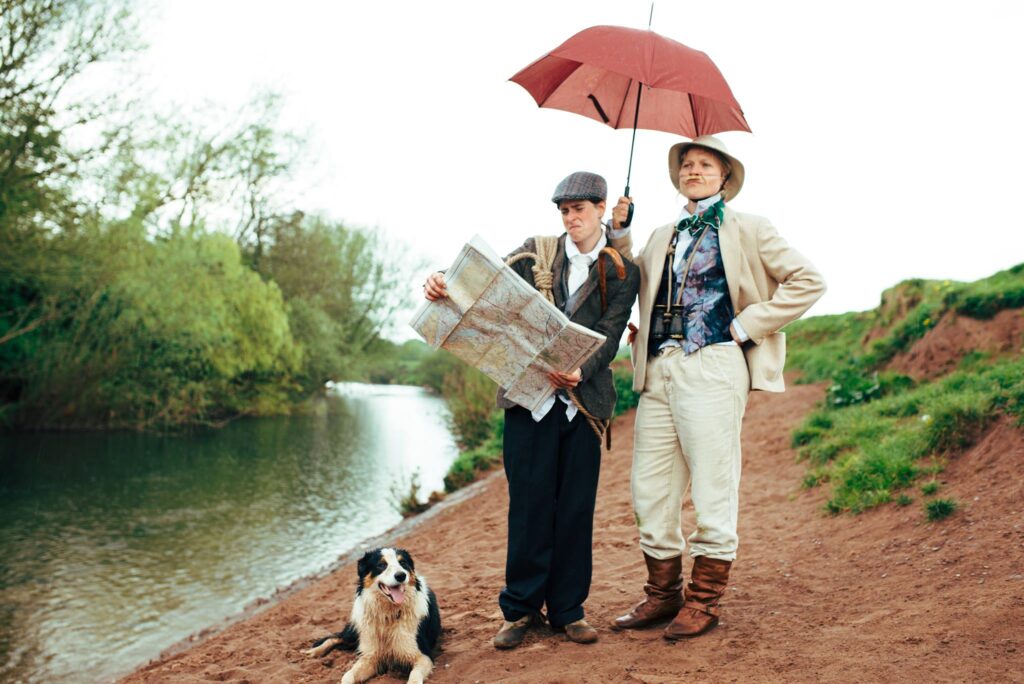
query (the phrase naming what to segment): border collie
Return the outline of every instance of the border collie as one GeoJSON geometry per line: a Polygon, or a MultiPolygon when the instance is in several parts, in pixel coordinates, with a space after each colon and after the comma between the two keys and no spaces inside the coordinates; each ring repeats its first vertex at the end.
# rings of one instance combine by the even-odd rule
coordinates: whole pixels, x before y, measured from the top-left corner
{"type": "Polygon", "coordinates": [[[432,672],[433,654],[441,633],[440,613],[435,595],[422,576],[416,574],[412,558],[406,550],[391,548],[378,548],[365,553],[357,565],[358,583],[349,621],[341,632],[320,639],[302,653],[315,657],[321,656],[334,648],[357,651],[358,657],[342,679],[342,684],[356,684],[384,672],[391,666],[411,668],[407,684],[420,684],[432,672]]]}

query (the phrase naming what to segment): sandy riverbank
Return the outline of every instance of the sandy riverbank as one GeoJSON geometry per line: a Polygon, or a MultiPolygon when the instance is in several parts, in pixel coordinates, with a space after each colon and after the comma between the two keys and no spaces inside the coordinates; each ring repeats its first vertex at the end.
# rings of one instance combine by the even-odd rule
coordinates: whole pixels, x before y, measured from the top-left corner
{"type": "MultiPolygon", "coordinates": [[[[821,513],[824,492],[799,488],[805,468],[789,449],[790,431],[821,396],[821,387],[793,386],[784,395],[753,394],[745,423],[740,527],[741,549],[718,628],[700,639],[674,644],[663,641],[659,630],[619,633],[604,628],[608,621],[639,599],[643,574],[628,489],[633,414],[618,419],[613,450],[604,454],[595,526],[594,584],[587,604],[588,618],[601,629],[601,641],[588,647],[569,643],[560,635],[538,630],[518,650],[497,653],[489,642],[501,619],[495,599],[502,585],[507,497],[503,476],[494,476],[414,525],[397,530],[387,541],[408,548],[438,594],[445,631],[432,682],[615,682],[1024,681],[1024,477],[1024,442],[1021,431],[1004,420],[977,445],[951,462],[943,476],[944,490],[962,502],[961,511],[943,522],[926,523],[919,507],[884,506],[859,516],[826,517],[821,513]]],[[[136,671],[122,682],[338,682],[354,656],[338,652],[316,661],[299,653],[313,637],[341,628],[351,603],[355,574],[353,561],[347,557],[333,573],[297,585],[254,614],[136,671]]],[[[405,681],[394,672],[372,681],[405,681]]]]}

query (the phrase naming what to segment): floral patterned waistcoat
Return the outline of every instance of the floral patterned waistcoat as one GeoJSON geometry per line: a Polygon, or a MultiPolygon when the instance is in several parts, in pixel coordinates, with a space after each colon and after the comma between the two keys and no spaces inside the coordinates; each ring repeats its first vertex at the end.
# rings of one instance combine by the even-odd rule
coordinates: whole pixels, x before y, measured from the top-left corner
{"type": "MultiPolygon", "coordinates": [[[[729,327],[734,315],[720,249],[718,228],[720,220],[714,224],[706,222],[703,229],[706,233],[701,240],[700,234],[692,240],[683,257],[688,259],[696,245],[697,253],[693,255],[682,296],[683,338],[678,340],[687,354],[692,353],[705,346],[731,340],[729,327]]],[[[665,273],[672,272],[674,252],[670,247],[655,303],[664,305],[668,296],[668,290],[665,273]]],[[[653,355],[668,337],[657,338],[651,333],[649,351],[653,355]]],[[[679,281],[676,275],[672,289],[673,311],[679,310],[676,306],[679,281]]],[[[656,307],[653,316],[660,315],[656,307]]]]}

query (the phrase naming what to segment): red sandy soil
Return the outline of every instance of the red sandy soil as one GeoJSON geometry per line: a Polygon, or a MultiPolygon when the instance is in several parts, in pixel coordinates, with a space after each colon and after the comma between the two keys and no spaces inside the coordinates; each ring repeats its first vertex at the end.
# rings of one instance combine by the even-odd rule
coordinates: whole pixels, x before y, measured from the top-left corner
{"type": "MultiPolygon", "coordinates": [[[[601,629],[599,643],[577,646],[545,628],[530,633],[520,649],[497,653],[489,642],[501,621],[495,598],[502,585],[507,497],[504,477],[497,472],[456,501],[442,503],[417,525],[402,527],[385,541],[408,548],[439,597],[445,631],[432,682],[1024,682],[1024,435],[1007,420],[1000,421],[969,451],[951,459],[942,475],[940,495],[958,499],[961,508],[945,521],[926,523],[919,492],[907,508],[889,504],[857,516],[828,517],[821,511],[827,492],[799,488],[805,469],[789,446],[790,432],[822,396],[821,386],[792,386],[784,395],[752,394],[745,423],[740,528],[741,546],[718,628],[697,639],[673,644],[662,639],[660,628],[616,634],[605,625],[640,598],[644,576],[629,495],[633,413],[618,419],[613,451],[605,453],[595,524],[593,586],[586,606],[589,620],[601,629]]],[[[355,656],[337,651],[317,660],[299,653],[315,637],[340,629],[350,608],[356,579],[351,557],[334,572],[274,600],[250,616],[138,670],[123,682],[338,682],[355,656]]],[[[371,681],[405,681],[394,671],[371,681]]]]}
{"type": "Polygon", "coordinates": [[[1009,309],[1001,311],[990,320],[979,320],[949,312],[923,337],[915,342],[908,351],[895,357],[888,366],[890,370],[909,375],[917,379],[933,379],[956,369],[962,357],[973,350],[1002,356],[1009,352],[1019,352],[1024,341],[1024,309],[1009,309]]]}

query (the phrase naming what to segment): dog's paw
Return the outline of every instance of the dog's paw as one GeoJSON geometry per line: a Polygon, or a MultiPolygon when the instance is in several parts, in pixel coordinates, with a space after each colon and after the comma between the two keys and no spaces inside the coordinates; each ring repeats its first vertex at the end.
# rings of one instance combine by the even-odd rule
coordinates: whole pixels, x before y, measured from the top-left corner
{"type": "Polygon", "coordinates": [[[341,684],[355,684],[356,680],[353,672],[350,670],[344,675],[341,681],[341,684]]]}
{"type": "Polygon", "coordinates": [[[407,681],[407,684],[423,684],[424,680],[422,676],[419,672],[413,671],[410,675],[407,681]]]}

